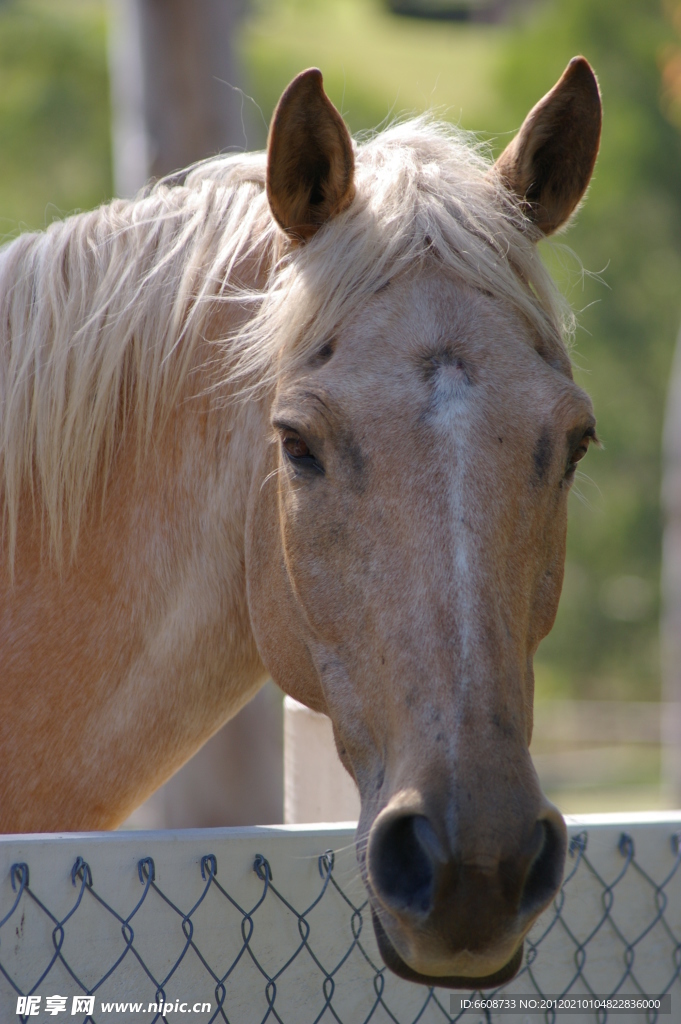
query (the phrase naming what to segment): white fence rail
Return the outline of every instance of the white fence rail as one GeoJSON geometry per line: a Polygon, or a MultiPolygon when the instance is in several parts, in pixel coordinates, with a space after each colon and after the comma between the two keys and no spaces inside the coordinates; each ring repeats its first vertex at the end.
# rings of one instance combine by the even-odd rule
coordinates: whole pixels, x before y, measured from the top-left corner
{"type": "MultiPolygon", "coordinates": [[[[7,837],[0,839],[0,1022],[71,1020],[82,1022],[228,1021],[232,1024],[314,1024],[416,1024],[487,1020],[552,1022],[553,1012],[459,1013],[459,993],[422,987],[399,980],[382,967],[354,857],[352,826],[314,826],[7,837]],[[92,1010],[86,1002],[74,1005],[74,997],[94,998],[92,1010]]],[[[639,1011],[625,1016],[582,1011],[570,1021],[677,1021],[681,1019],[681,812],[622,816],[589,816],[569,821],[571,844],[563,892],[530,932],[522,974],[497,994],[508,999],[546,994],[644,996],[671,995],[671,1016],[639,1011]]]]}

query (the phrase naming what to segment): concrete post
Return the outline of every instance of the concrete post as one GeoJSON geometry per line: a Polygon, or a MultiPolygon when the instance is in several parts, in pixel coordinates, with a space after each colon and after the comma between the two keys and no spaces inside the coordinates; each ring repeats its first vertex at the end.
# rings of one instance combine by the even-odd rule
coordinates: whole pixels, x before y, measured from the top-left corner
{"type": "Polygon", "coordinates": [[[287,696],[284,701],[284,822],[290,824],[324,822],[356,822],[360,812],[360,799],[356,785],[339,760],[334,743],[331,721],[327,716],[315,712],[287,696]]]}

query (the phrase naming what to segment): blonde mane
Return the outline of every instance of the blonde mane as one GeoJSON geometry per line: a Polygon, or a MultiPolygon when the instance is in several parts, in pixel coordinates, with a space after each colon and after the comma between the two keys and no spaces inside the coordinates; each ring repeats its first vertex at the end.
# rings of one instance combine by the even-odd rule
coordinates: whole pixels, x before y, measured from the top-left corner
{"type": "Polygon", "coordinates": [[[125,423],[132,423],[141,445],[148,441],[159,421],[179,399],[216,302],[245,304],[252,312],[245,325],[219,343],[224,375],[244,392],[272,380],[280,365],[308,356],[362,300],[419,260],[436,259],[452,274],[511,303],[533,327],[537,347],[566,359],[561,336],[571,323],[568,310],[540,260],[525,214],[490,171],[490,163],[472,139],[454,128],[422,118],[399,124],[359,145],[356,150],[356,197],[349,209],[335,218],[304,246],[288,246],[270,215],[264,190],[265,154],[207,160],[174,179],[165,179],[133,201],[120,200],[51,225],[44,233],[23,235],[0,251],[0,488],[3,492],[5,540],[13,563],[20,499],[29,488],[45,514],[53,551],[60,551],[65,521],[75,544],[83,507],[97,480],[106,479],[125,423]],[[238,283],[238,266],[246,259],[258,260],[268,283],[257,291],[238,283]]]}

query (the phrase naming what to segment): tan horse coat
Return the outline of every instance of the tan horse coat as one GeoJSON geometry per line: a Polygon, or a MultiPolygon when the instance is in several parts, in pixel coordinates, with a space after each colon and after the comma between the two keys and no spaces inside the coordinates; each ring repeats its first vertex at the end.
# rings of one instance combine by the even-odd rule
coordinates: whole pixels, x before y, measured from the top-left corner
{"type": "Polygon", "coordinates": [[[266,177],[259,158],[210,162],[132,204],[116,204],[15,243],[0,256],[5,560],[0,598],[0,824],[16,831],[113,828],[254,694],[268,670],[288,693],[331,716],[339,752],[363,796],[357,849],[382,954],[392,969],[416,980],[454,985],[498,983],[518,969],[523,937],[560,882],[565,846],[563,819],[542,795],[528,752],[532,726],[532,655],[554,621],[562,581],[568,492],[576,464],[595,435],[590,401],[574,383],[561,337],[560,303],[534,251],[534,240],[565,223],[584,193],[594,164],[600,129],[600,102],[593,73],[580,57],[534,110],[494,168],[438,127],[404,125],[356,151],[315,70],[301,74],[284,93],[272,123],[266,177]]]}

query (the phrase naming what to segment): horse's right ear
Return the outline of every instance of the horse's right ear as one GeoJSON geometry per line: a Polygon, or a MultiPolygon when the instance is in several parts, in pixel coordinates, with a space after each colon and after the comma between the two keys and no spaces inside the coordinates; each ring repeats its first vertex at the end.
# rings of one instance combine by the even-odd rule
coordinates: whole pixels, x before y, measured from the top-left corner
{"type": "Polygon", "coordinates": [[[267,194],[272,214],[278,223],[293,239],[304,241],[311,237],[323,224],[348,206],[354,197],[354,159],[351,138],[341,116],[324,92],[321,72],[314,68],[300,73],[289,85],[280,98],[271,123],[268,141],[267,172],[267,194]]]}
{"type": "Polygon", "coordinates": [[[524,202],[528,218],[543,235],[550,235],[565,223],[577,207],[585,192],[594,168],[600,141],[602,112],[599,88],[593,71],[584,57],[574,57],[556,85],[536,105],[527,116],[519,132],[497,160],[494,169],[508,189],[524,202]]]}

